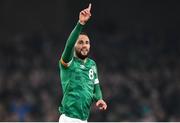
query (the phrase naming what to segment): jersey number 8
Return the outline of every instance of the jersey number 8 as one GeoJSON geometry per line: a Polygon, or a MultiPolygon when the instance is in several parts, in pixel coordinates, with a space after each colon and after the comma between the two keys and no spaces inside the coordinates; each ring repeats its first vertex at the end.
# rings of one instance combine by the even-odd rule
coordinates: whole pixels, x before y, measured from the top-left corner
{"type": "Polygon", "coordinates": [[[92,69],[90,69],[89,72],[89,78],[92,80],[94,77],[94,73],[92,69]]]}

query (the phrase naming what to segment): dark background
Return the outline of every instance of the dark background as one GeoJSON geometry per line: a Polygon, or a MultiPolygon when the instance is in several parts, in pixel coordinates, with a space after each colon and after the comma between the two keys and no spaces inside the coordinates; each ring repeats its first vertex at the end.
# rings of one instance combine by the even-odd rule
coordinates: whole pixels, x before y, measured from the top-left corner
{"type": "Polygon", "coordinates": [[[102,87],[104,98],[108,104],[108,110],[104,112],[98,111],[93,104],[89,121],[107,121],[111,122],[120,121],[180,121],[180,48],[180,42],[179,35],[180,29],[179,0],[111,0],[112,1],[105,0],[44,0],[1,0],[0,3],[0,94],[0,121],[58,121],[59,116],[58,107],[62,97],[61,87],[59,77],[58,61],[63,50],[67,37],[77,22],[80,10],[84,9],[91,1],[92,5],[92,16],[84,30],[88,33],[91,41],[91,52],[90,57],[97,61],[100,83],[102,87]]]}

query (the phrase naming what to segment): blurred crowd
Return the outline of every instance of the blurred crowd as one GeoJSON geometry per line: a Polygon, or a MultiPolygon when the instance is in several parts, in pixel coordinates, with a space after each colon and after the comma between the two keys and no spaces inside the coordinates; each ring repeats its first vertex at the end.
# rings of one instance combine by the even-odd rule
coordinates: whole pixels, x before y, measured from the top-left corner
{"type": "MultiPolygon", "coordinates": [[[[100,83],[102,88],[104,100],[106,100],[108,107],[107,111],[103,112],[99,111],[93,103],[91,110],[91,113],[89,121],[104,121],[109,122],[122,121],[126,122],[133,121],[173,121],[171,122],[180,121],[180,68],[179,36],[174,33],[167,32],[162,34],[139,31],[140,32],[119,33],[107,34],[106,32],[100,33],[98,32],[90,33],[91,45],[91,52],[90,57],[97,62],[100,83]]],[[[58,109],[62,96],[58,65],[58,61],[64,48],[65,42],[64,38],[57,35],[50,35],[42,33],[38,33],[34,34],[18,34],[12,37],[6,42],[1,43],[0,48],[0,109],[0,121],[58,121],[59,115],[58,109]]]]}

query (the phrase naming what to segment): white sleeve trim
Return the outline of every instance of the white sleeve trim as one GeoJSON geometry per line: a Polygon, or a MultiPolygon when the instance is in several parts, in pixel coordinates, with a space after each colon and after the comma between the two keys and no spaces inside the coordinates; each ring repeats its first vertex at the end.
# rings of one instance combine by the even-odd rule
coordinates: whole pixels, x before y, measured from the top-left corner
{"type": "Polygon", "coordinates": [[[97,79],[95,79],[94,84],[98,84],[99,82],[99,80],[97,79]]]}

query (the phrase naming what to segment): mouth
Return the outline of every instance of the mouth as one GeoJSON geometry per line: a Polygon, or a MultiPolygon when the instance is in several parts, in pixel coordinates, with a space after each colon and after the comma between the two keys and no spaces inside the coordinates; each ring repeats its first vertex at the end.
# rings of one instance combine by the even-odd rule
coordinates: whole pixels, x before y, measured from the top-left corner
{"type": "Polygon", "coordinates": [[[84,59],[88,57],[89,51],[87,48],[83,48],[81,49],[78,51],[79,50],[75,50],[77,57],[81,58],[79,59],[84,59]]]}
{"type": "Polygon", "coordinates": [[[87,49],[82,49],[81,52],[82,55],[87,55],[88,51],[87,49]]]}

